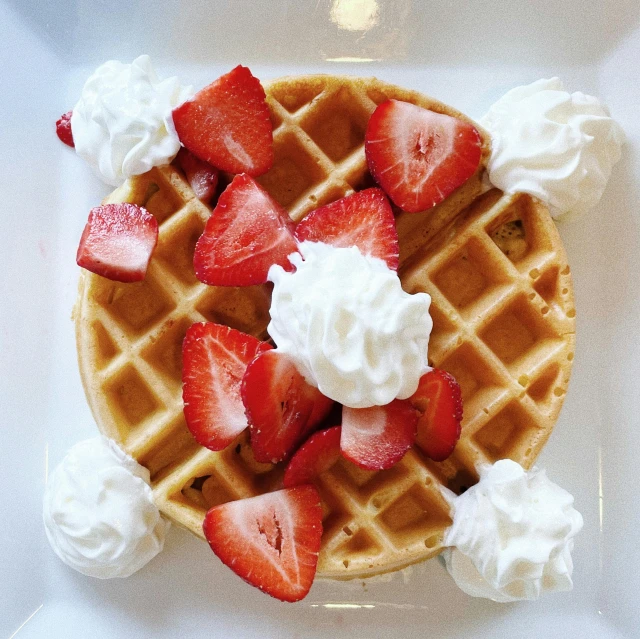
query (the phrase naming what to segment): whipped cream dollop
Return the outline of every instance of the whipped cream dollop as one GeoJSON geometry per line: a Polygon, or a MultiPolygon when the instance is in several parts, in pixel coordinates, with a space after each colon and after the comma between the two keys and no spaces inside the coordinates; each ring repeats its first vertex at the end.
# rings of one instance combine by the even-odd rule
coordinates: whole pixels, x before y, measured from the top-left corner
{"type": "Polygon", "coordinates": [[[153,501],[148,471],[120,449],[114,442],[103,437],[97,437],[75,444],[49,477],[45,492],[43,514],[46,534],[53,549],[63,562],[85,575],[100,578],[127,577],[137,571],[162,550],[168,524],[162,517],[153,501]]]}
{"type": "Polygon", "coordinates": [[[192,88],[182,86],[175,76],[161,81],[157,76],[147,55],[135,59],[132,64],[124,64],[114,60],[104,63],[85,82],[80,99],[72,111],[71,126],[76,153],[89,163],[99,177],[108,184],[118,186],[131,176],[145,173],[153,167],[168,164],[178,152],[180,145],[173,123],[171,110],[194,95],[192,88]]]}
{"type": "Polygon", "coordinates": [[[449,547],[443,553],[448,571],[462,590],[471,596],[487,598],[499,602],[537,599],[543,592],[571,590],[573,565],[571,556],[575,536],[582,528],[583,518],[573,506],[573,496],[547,478],[545,471],[535,468],[527,472],[516,462],[506,459],[480,469],[480,482],[453,500],[454,520],[445,535],[444,544],[449,547]]]}
{"type": "Polygon", "coordinates": [[[621,128],[611,117],[607,109],[597,98],[578,92],[568,93],[558,78],[539,80],[531,84],[512,89],[496,102],[479,122],[492,136],[492,151],[488,166],[489,178],[492,184],[506,192],[525,192],[537,197],[546,203],[554,218],[568,212],[579,214],[595,206],[600,199],[611,174],[612,167],[620,158],[624,135],[621,128]]]}
{"type": "Polygon", "coordinates": [[[299,246],[299,252],[288,256],[296,271],[288,272],[276,264],[269,269],[268,279],[274,283],[268,330],[279,351],[288,354],[309,383],[317,387],[324,395],[349,407],[360,408],[387,404],[395,398],[408,398],[415,392],[421,375],[428,370],[427,359],[428,342],[432,327],[429,309],[431,298],[427,293],[409,294],[403,291],[397,274],[381,259],[363,255],[357,247],[338,248],[319,242],[304,241],[299,246]]]}

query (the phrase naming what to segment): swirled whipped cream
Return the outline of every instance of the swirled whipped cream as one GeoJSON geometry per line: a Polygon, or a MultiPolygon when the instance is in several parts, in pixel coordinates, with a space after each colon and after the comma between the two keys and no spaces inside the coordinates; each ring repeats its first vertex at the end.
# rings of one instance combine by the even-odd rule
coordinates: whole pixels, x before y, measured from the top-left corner
{"type": "Polygon", "coordinates": [[[544,471],[535,468],[528,472],[512,460],[501,460],[480,470],[480,482],[455,499],[453,504],[454,516],[453,524],[446,532],[444,557],[448,571],[462,590],[471,596],[487,598],[499,602],[537,599],[542,593],[552,591],[567,591],[571,589],[573,565],[571,555],[575,536],[582,528],[583,518],[574,508],[572,495],[548,479],[544,471]]]}
{"type": "Polygon", "coordinates": [[[50,476],[45,490],[43,514],[46,534],[53,549],[63,562],[85,575],[100,578],[127,577],[141,568],[163,549],[167,525],[153,501],[149,480],[149,472],[117,447],[114,442],[101,436],[75,444],[50,476]]]}
{"type": "Polygon", "coordinates": [[[492,151],[488,166],[489,178],[492,184],[506,192],[525,192],[544,200],[554,218],[568,212],[579,215],[598,203],[609,179],[613,165],[620,159],[624,135],[621,128],[597,98],[578,92],[568,93],[558,78],[539,80],[529,85],[513,88],[497,101],[479,122],[492,136],[492,151]]]}
{"type": "Polygon", "coordinates": [[[114,60],[104,63],[85,82],[80,99],[72,111],[71,126],[76,153],[89,163],[99,177],[108,184],[118,186],[129,177],[147,172],[153,167],[169,163],[178,152],[180,145],[173,123],[171,110],[194,95],[192,88],[180,85],[176,77],[159,80],[148,56],[144,55],[135,59],[132,64],[124,64],[114,60]]]}
{"type": "Polygon", "coordinates": [[[403,291],[397,273],[389,268],[383,260],[363,255],[357,247],[338,248],[319,242],[304,241],[299,246],[299,252],[288,256],[296,271],[289,273],[276,264],[269,269],[268,279],[274,283],[268,331],[280,351],[291,356],[305,379],[328,397],[349,407],[360,408],[387,404],[395,398],[408,398],[416,391],[420,377],[427,369],[427,351],[432,322],[429,312],[431,297],[425,293],[409,294],[403,291]]]}

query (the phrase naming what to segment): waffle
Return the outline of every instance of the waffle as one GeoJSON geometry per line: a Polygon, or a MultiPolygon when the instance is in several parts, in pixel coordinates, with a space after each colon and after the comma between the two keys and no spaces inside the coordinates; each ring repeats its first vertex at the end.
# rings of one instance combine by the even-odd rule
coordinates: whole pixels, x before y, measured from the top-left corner
{"type": "MultiPolygon", "coordinates": [[[[484,166],[490,147],[484,133],[483,160],[477,174],[434,209],[424,214],[398,214],[402,283],[407,292],[427,291],[432,297],[433,331],[429,351],[431,365],[450,371],[461,384],[464,406],[463,434],[452,456],[443,463],[431,462],[413,448],[394,468],[379,472],[364,471],[342,459],[317,479],[324,507],[324,534],[318,566],[318,577],[348,579],[392,571],[436,555],[442,548],[443,531],[451,522],[449,508],[440,491],[442,485],[458,493],[477,482],[476,464],[509,457],[529,468],[549,436],[565,396],[573,358],[575,317],[570,271],[558,233],[545,207],[525,194],[507,195],[483,187],[484,166]]],[[[164,514],[201,537],[204,513],[214,505],[280,488],[283,467],[255,462],[245,432],[227,449],[216,453],[197,445],[185,425],[181,395],[181,343],[188,326],[201,320],[222,323],[267,340],[269,287],[226,288],[208,287],[195,280],[192,263],[193,250],[211,211],[196,198],[178,169],[166,165],[129,180],[106,200],[140,203],[157,217],[161,231],[144,283],[120,284],[83,271],[75,313],[79,367],[88,400],[100,430],[150,470],[155,500],[164,514]]],[[[373,184],[366,165],[363,142],[367,120],[377,104],[391,97],[467,119],[448,107],[425,96],[371,79],[330,76],[306,76],[276,80],[265,86],[274,129],[275,163],[259,181],[297,220],[316,207],[373,184]]]]}

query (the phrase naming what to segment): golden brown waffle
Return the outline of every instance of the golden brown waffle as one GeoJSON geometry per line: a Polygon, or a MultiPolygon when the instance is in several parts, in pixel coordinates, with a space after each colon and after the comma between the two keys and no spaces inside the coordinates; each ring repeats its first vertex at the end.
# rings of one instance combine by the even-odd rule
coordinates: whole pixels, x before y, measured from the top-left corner
{"type": "MultiPolygon", "coordinates": [[[[529,468],[547,439],[560,410],[567,387],[573,357],[575,316],[571,280],[562,243],[546,208],[526,195],[504,196],[497,190],[482,193],[482,165],[477,174],[434,210],[423,214],[397,216],[401,248],[400,276],[407,291],[431,293],[434,326],[429,350],[431,363],[454,374],[462,387],[464,414],[462,436],[453,455],[442,464],[426,460],[414,449],[390,470],[370,473],[342,460],[317,480],[325,508],[323,543],[318,566],[318,576],[347,579],[391,571],[439,553],[444,530],[450,524],[449,509],[440,492],[441,484],[457,492],[477,482],[476,463],[509,457],[529,468]]],[[[109,202],[128,201],[144,205],[160,222],[159,241],[144,283],[120,284],[83,271],[75,316],[80,370],[90,406],[102,432],[112,438],[150,470],[156,503],[167,516],[202,537],[201,525],[206,510],[213,505],[280,488],[283,469],[254,461],[246,433],[218,454],[198,446],[187,429],[181,406],[181,343],[188,326],[197,321],[220,322],[265,339],[270,297],[266,287],[214,288],[197,282],[192,266],[193,248],[211,211],[196,198],[179,170],[164,166],[129,181],[108,198],[109,202]]],[[[363,138],[369,114],[389,96],[464,118],[455,111],[424,96],[373,80],[322,75],[279,79],[266,86],[274,129],[275,164],[259,181],[299,221],[309,210],[371,184],[364,155],[363,138]]],[[[489,151],[485,136],[483,163],[489,151]]]]}

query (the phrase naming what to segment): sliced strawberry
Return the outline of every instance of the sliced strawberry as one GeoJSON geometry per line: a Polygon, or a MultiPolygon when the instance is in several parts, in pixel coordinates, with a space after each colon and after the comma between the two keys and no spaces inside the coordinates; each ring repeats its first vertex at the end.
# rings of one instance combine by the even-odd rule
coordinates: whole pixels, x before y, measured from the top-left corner
{"type": "Polygon", "coordinates": [[[255,459],[259,462],[269,462],[276,463],[288,457],[296,447],[310,432],[309,420],[317,403],[327,406],[320,398],[320,391],[308,384],[298,371],[293,360],[288,355],[275,351],[268,351],[259,355],[248,366],[242,382],[241,392],[251,433],[251,444],[255,459]]]}
{"type": "Polygon", "coordinates": [[[269,349],[270,345],[232,328],[212,323],[195,323],[187,330],[182,347],[183,369],[182,373],[184,413],[188,428],[198,443],[212,450],[223,450],[248,426],[240,393],[242,379],[248,364],[257,354],[269,349]]]}
{"type": "Polygon", "coordinates": [[[151,255],[157,243],[158,237],[158,225],[156,219],[142,207],[127,203],[101,205],[91,210],[78,247],[76,261],[78,265],[92,272],[112,280],[123,282],[132,282],[144,280],[151,255]]]}
{"type": "Polygon", "coordinates": [[[277,263],[287,270],[293,269],[287,257],[298,249],[293,236],[293,224],[288,215],[250,176],[243,174],[235,177],[220,197],[195,248],[194,267],[197,278],[206,284],[221,286],[244,286],[265,283],[270,266],[277,263]]]}
{"type": "Polygon", "coordinates": [[[365,151],[369,169],[374,178],[399,208],[412,213],[428,209],[439,203],[474,174],[480,162],[482,141],[480,135],[474,126],[459,119],[422,108],[412,104],[395,100],[388,100],[377,107],[370,118],[365,135],[365,151]]]}
{"type": "Polygon", "coordinates": [[[434,369],[421,377],[416,393],[408,400],[421,414],[418,421],[418,427],[416,443],[428,457],[435,461],[443,461],[452,453],[461,433],[461,423],[463,415],[463,409],[461,391],[459,385],[453,376],[442,370],[434,369]]]}
{"type": "Polygon", "coordinates": [[[313,393],[315,398],[312,410],[308,420],[306,429],[309,433],[324,420],[329,415],[335,404],[335,402],[318,391],[317,393],[313,393]]]}
{"type": "Polygon", "coordinates": [[[211,508],[206,514],[203,525],[204,534],[212,549],[222,562],[249,584],[282,601],[293,602],[303,599],[308,593],[315,576],[322,535],[322,509],[318,492],[314,486],[305,485],[227,503],[211,508]]]}
{"type": "Polygon", "coordinates": [[[408,401],[395,399],[387,405],[358,409],[343,406],[342,421],[342,429],[340,445],[343,456],[362,468],[369,470],[381,470],[389,468],[401,459],[414,442],[418,417],[417,413],[408,401]]]}
{"type": "Polygon", "coordinates": [[[264,89],[247,67],[239,66],[201,90],[190,100],[173,109],[173,120],[180,142],[199,158],[224,171],[235,173],[247,173],[255,177],[265,173],[273,164],[273,144],[272,127],[264,89]]]}
{"type": "Polygon", "coordinates": [[[316,432],[302,445],[291,459],[285,471],[284,484],[285,488],[311,483],[317,476],[332,467],[341,456],[340,446],[341,430],[340,425],[325,430],[316,432]]]}
{"type": "Polygon", "coordinates": [[[181,167],[197,198],[207,204],[210,203],[215,193],[219,177],[219,170],[198,158],[182,146],[176,157],[177,163],[181,167]]]}
{"type": "Polygon", "coordinates": [[[390,268],[394,270],[398,269],[399,251],[398,236],[392,209],[382,190],[377,188],[371,188],[347,196],[313,211],[296,226],[295,233],[296,238],[299,242],[306,240],[325,243],[340,247],[357,246],[364,255],[370,255],[385,260],[390,268]]]}
{"type": "Polygon", "coordinates": [[[62,115],[56,122],[56,133],[59,139],[65,144],[73,148],[75,146],[72,133],[71,123],[71,119],[73,111],[69,111],[62,115]]]}

